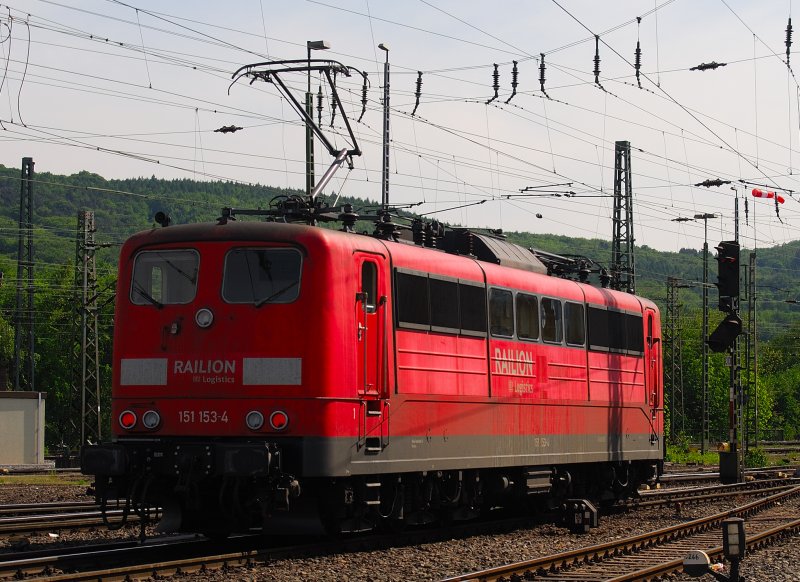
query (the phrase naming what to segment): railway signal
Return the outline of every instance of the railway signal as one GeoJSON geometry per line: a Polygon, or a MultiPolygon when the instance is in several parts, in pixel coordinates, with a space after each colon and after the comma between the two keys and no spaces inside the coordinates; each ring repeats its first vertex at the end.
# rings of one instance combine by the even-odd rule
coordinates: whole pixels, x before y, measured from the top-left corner
{"type": "Polygon", "coordinates": [[[729,313],[708,338],[707,343],[711,350],[718,353],[728,350],[734,343],[736,339],[742,332],[742,319],[735,313],[729,313]]]}
{"type": "Polygon", "coordinates": [[[736,339],[742,332],[742,321],[738,314],[738,302],[740,289],[739,282],[739,262],[740,246],[738,241],[722,241],[715,247],[719,253],[716,258],[718,262],[718,280],[717,285],[719,292],[719,310],[727,313],[725,318],[710,335],[706,341],[711,350],[717,352],[723,352],[729,349],[734,343],[736,339]]]}
{"type": "Polygon", "coordinates": [[[737,241],[721,241],[716,248],[718,252],[717,258],[718,264],[718,281],[717,286],[719,290],[719,310],[724,312],[731,313],[736,310],[740,290],[739,283],[739,260],[740,246],[737,241]],[[733,301],[735,297],[737,301],[733,301]]]}

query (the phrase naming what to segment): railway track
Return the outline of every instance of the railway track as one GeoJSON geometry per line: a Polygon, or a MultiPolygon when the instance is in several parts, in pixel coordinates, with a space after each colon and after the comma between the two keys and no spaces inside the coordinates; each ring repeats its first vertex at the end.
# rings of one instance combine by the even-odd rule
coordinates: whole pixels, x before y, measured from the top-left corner
{"type": "MultiPolygon", "coordinates": [[[[705,483],[719,481],[719,472],[712,466],[709,470],[692,472],[669,472],[662,474],[659,480],[661,484],[668,487],[679,486],[694,483],[705,483]]],[[[748,479],[758,480],[776,478],[780,475],[797,476],[800,471],[800,467],[794,466],[784,466],[782,467],[773,467],[751,468],[745,470],[745,478],[748,479]]]]}
{"type": "Polygon", "coordinates": [[[15,516],[29,514],[41,514],[42,512],[57,513],[65,513],[79,511],[83,511],[98,507],[94,501],[78,501],[76,502],[58,502],[38,503],[16,504],[6,504],[0,505],[0,517],[15,516]]]}
{"type": "MultiPolygon", "coordinates": [[[[0,506],[0,537],[5,537],[28,534],[33,534],[45,531],[50,532],[62,529],[87,529],[106,526],[107,522],[115,525],[123,520],[123,510],[109,508],[106,512],[106,520],[104,521],[102,513],[96,504],[92,502],[58,502],[41,504],[14,504],[0,506]]],[[[129,522],[134,523],[138,522],[138,517],[130,513],[127,517],[129,522]]]]}
{"type": "Polygon", "coordinates": [[[533,526],[531,517],[515,517],[483,522],[472,522],[440,528],[415,530],[389,534],[372,534],[333,540],[315,535],[283,535],[279,536],[259,534],[239,536],[220,541],[210,541],[200,536],[166,536],[147,539],[142,545],[129,541],[111,545],[99,545],[52,549],[0,555],[0,581],[14,579],[64,581],[131,580],[171,576],[177,572],[190,573],[255,565],[283,559],[316,557],[328,555],[353,553],[447,541],[457,537],[503,533],[533,526]]]}
{"type": "MultiPolygon", "coordinates": [[[[192,572],[251,565],[277,559],[351,552],[421,543],[484,533],[485,524],[471,524],[454,534],[454,527],[439,535],[431,531],[418,531],[401,536],[368,536],[363,538],[335,541],[305,538],[305,540],[277,538],[261,535],[240,537],[213,544],[201,537],[172,536],[148,539],[145,544],[138,544],[130,540],[109,544],[40,550],[33,552],[5,553],[0,564],[0,580],[43,576],[49,580],[84,580],[131,579],[170,575],[176,572],[192,572]]],[[[718,495],[768,494],[778,488],[786,489],[789,485],[784,481],[773,482],[767,481],[736,485],[649,491],[630,505],[633,510],[650,505],[663,505],[685,501],[703,502],[712,495],[718,495]]],[[[509,521],[508,529],[531,526],[530,519],[525,523],[518,519],[509,521]]]]}
{"type": "Polygon", "coordinates": [[[739,497],[743,495],[762,495],[780,492],[800,484],[800,478],[791,478],[787,479],[769,479],[736,484],[678,488],[652,490],[641,492],[639,497],[624,500],[615,505],[612,509],[625,510],[631,510],[648,507],[671,506],[678,506],[688,503],[701,503],[709,501],[716,501],[728,497],[739,497]]]}
{"type": "MultiPolygon", "coordinates": [[[[379,547],[390,547],[398,539],[396,535],[366,536],[340,540],[332,540],[309,536],[269,536],[255,534],[239,536],[220,541],[212,541],[199,536],[166,536],[148,539],[143,545],[127,542],[69,549],[59,548],[33,556],[23,552],[0,560],[0,580],[18,580],[59,582],[74,581],[131,580],[166,577],[179,573],[188,573],[242,567],[275,560],[359,551],[379,547]]],[[[423,536],[437,535],[427,531],[423,536]]]]}
{"type": "Polygon", "coordinates": [[[549,580],[620,581],[649,580],[682,570],[683,559],[691,550],[702,549],[712,558],[720,558],[722,554],[720,526],[723,520],[732,517],[746,518],[747,544],[749,549],[759,548],[777,539],[800,532],[797,501],[800,496],[800,485],[734,509],[641,535],[558,554],[447,578],[446,582],[472,581],[477,582],[544,579],[549,580]]]}
{"type": "Polygon", "coordinates": [[[169,555],[176,558],[203,552],[202,547],[207,552],[211,542],[194,536],[181,538],[166,536],[149,539],[143,544],[132,541],[122,541],[70,548],[59,548],[3,555],[0,564],[0,580],[14,580],[23,578],[27,580],[100,580],[113,578],[114,572],[130,573],[130,577],[135,578],[137,573],[158,572],[159,566],[169,555]],[[112,568],[111,564],[119,564],[118,568],[112,568]],[[137,568],[136,562],[144,564],[137,568]],[[85,575],[79,572],[86,571],[85,575]]]}

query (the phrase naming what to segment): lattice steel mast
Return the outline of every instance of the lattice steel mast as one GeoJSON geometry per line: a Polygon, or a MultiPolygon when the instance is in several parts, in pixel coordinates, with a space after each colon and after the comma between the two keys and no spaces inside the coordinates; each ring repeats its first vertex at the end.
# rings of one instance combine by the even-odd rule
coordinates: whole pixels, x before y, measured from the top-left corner
{"type": "Polygon", "coordinates": [[[19,211],[19,231],[16,306],[14,322],[15,326],[14,345],[14,390],[35,390],[34,359],[34,308],[33,215],[33,191],[34,163],[32,158],[26,157],[22,159],[20,200],[19,211]]]}
{"type": "Polygon", "coordinates": [[[635,293],[635,270],[634,251],[633,210],[631,172],[630,141],[616,141],[615,146],[615,168],[613,230],[611,267],[612,280],[611,285],[613,289],[635,293]]]}
{"type": "Polygon", "coordinates": [[[681,285],[679,278],[667,277],[667,296],[664,347],[664,360],[665,364],[664,375],[665,390],[669,395],[669,439],[674,442],[676,435],[685,433],[682,361],[682,341],[679,297],[678,289],[687,285],[681,285]]]}
{"type": "Polygon", "coordinates": [[[759,437],[758,415],[759,409],[757,390],[757,335],[756,286],[756,251],[749,253],[749,262],[747,284],[748,313],[745,356],[745,378],[743,382],[745,409],[745,453],[751,446],[758,449],[759,437]]]}
{"type": "Polygon", "coordinates": [[[79,211],[76,238],[75,276],[76,308],[75,326],[76,365],[75,383],[73,389],[73,401],[80,404],[80,444],[95,443],[100,441],[101,429],[98,324],[98,292],[95,254],[98,247],[95,242],[95,220],[93,211],[79,211]]]}

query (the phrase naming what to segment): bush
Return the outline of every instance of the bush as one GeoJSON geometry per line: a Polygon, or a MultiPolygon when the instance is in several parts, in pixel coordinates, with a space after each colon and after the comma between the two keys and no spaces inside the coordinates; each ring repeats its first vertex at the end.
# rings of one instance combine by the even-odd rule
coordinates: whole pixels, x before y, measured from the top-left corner
{"type": "Polygon", "coordinates": [[[750,448],[745,452],[744,461],[745,467],[751,468],[758,467],[765,467],[768,463],[767,453],[762,448],[750,448]]]}
{"type": "MultiPolygon", "coordinates": [[[[690,438],[686,435],[682,433],[677,433],[673,438],[668,444],[668,449],[672,449],[677,452],[688,453],[693,450],[690,438]]],[[[693,448],[696,450],[696,447],[693,448]]]]}

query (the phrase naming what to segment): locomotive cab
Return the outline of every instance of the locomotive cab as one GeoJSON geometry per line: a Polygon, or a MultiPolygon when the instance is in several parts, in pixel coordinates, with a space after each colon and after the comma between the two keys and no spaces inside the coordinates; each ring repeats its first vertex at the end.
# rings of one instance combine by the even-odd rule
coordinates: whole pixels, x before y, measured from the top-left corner
{"type": "Polygon", "coordinates": [[[148,507],[160,507],[169,512],[162,524],[181,530],[240,529],[262,524],[275,511],[287,510],[303,488],[316,489],[319,480],[351,475],[353,459],[380,453],[388,444],[389,347],[387,338],[389,315],[386,251],[382,243],[366,237],[349,237],[349,245],[336,244],[338,233],[297,225],[229,222],[223,225],[189,225],[151,231],[134,236],[122,249],[117,293],[112,414],[114,442],[82,450],[82,470],[97,477],[97,496],[126,498],[143,515],[148,507]]]}

